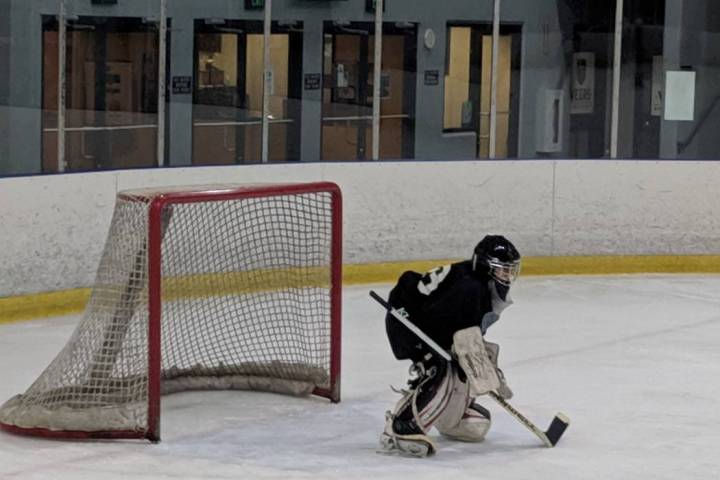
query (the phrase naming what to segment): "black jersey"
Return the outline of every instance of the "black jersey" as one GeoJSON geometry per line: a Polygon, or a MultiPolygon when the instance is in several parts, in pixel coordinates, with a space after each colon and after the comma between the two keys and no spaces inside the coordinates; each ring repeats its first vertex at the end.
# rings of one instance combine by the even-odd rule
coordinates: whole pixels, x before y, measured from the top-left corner
{"type": "MultiPolygon", "coordinates": [[[[411,271],[404,272],[390,293],[388,302],[397,309],[403,308],[408,314],[411,321],[442,347],[448,351],[451,347],[454,333],[459,330],[475,326],[483,327],[482,320],[484,316],[492,311],[492,299],[488,276],[474,273],[470,260],[440,267],[423,274],[411,271]]],[[[399,359],[411,359],[418,362],[430,350],[410,330],[388,314],[386,318],[386,329],[394,355],[399,359]]]]}

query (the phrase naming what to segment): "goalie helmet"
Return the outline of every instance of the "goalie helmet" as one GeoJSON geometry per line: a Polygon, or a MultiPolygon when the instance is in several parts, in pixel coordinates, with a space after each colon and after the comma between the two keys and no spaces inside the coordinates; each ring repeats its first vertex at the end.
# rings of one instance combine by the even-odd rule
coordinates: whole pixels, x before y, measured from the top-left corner
{"type": "Polygon", "coordinates": [[[499,293],[504,300],[510,287],[520,273],[521,255],[513,244],[503,236],[495,235],[487,235],[478,244],[475,248],[472,261],[473,263],[473,270],[481,274],[486,274],[495,282],[499,293]]]}

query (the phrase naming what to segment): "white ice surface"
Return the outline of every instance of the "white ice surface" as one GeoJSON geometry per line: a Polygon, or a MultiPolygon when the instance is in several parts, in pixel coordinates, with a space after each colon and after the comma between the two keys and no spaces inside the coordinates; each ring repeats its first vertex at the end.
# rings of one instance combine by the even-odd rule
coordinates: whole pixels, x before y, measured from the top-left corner
{"type": "MultiPolygon", "coordinates": [[[[454,443],[433,434],[440,452],[427,460],[376,455],[376,440],[383,426],[383,414],[397,399],[388,385],[403,386],[408,364],[393,359],[384,335],[383,312],[367,294],[371,287],[386,296],[390,285],[345,288],[343,311],[343,401],[335,406],[321,399],[242,392],[183,393],[164,397],[162,407],[162,442],[156,446],[145,442],[73,442],[27,438],[0,432],[0,479],[86,480],[127,479],[263,479],[267,478],[447,480],[468,479],[673,479],[720,479],[720,276],[626,276],[618,277],[523,277],[513,292],[516,303],[489,332],[488,339],[502,344],[500,362],[516,395],[511,403],[543,429],[559,410],[573,422],[556,449],[545,449],[525,428],[487,399],[483,403],[493,411],[493,427],[483,444],[454,443]]],[[[79,317],[65,317],[0,326],[0,401],[24,391],[64,345],[79,317]]]]}

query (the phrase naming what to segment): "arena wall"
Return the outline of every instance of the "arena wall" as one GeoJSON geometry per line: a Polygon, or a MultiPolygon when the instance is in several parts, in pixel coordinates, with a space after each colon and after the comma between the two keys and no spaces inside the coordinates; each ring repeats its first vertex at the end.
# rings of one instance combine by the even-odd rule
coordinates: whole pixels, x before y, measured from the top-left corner
{"type": "MultiPolygon", "coordinates": [[[[2,219],[0,259],[3,273],[0,277],[0,298],[82,288],[91,286],[110,221],[116,193],[123,189],[165,185],[221,183],[296,182],[324,180],[338,182],[344,194],[344,262],[351,273],[359,265],[468,257],[475,243],[488,231],[509,236],[526,257],[557,259],[558,266],[570,258],[634,256],[688,256],[696,260],[706,256],[711,272],[718,264],[713,256],[720,254],[720,195],[716,194],[720,180],[720,163],[696,161],[610,161],[530,160],[526,161],[497,161],[318,163],[136,170],[8,178],[0,179],[0,215],[2,219]]],[[[587,274],[597,264],[588,263],[587,274]]]]}

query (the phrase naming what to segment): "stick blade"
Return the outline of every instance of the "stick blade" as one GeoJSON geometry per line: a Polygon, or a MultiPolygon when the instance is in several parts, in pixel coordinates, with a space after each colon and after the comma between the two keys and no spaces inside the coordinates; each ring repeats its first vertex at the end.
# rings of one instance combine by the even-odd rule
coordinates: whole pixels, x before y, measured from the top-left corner
{"type": "Polygon", "coordinates": [[[570,421],[568,417],[561,413],[559,413],[552,421],[550,426],[545,434],[549,441],[553,447],[557,444],[559,440],[569,425],[570,421]]]}

